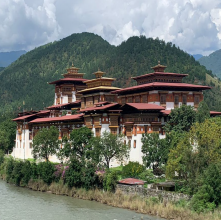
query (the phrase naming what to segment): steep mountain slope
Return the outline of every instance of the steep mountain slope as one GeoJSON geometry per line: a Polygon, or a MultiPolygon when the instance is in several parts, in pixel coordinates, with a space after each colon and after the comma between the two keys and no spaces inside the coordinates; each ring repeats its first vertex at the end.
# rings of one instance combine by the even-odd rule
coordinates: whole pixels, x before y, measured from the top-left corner
{"type": "Polygon", "coordinates": [[[0,66],[2,67],[6,67],[10,65],[10,64],[16,60],[22,55],[26,53],[26,51],[22,50],[18,51],[14,51],[6,52],[0,52],[0,66]]]}
{"type": "MultiPolygon", "coordinates": [[[[0,102],[1,100],[0,112],[3,113],[22,110],[23,99],[25,102],[25,109],[40,109],[53,103],[54,91],[54,87],[46,83],[62,77],[61,74],[66,72],[66,68],[70,67],[72,62],[85,73],[85,78],[92,78],[95,71],[99,68],[107,73],[106,76],[114,77],[117,79],[115,85],[121,87],[129,86],[134,84],[130,77],[152,72],[151,66],[156,65],[159,59],[162,64],[169,66],[166,71],[182,73],[188,73],[189,75],[184,81],[194,83],[206,84],[206,73],[212,76],[211,71],[207,71],[205,67],[201,66],[193,57],[173,45],[157,39],[148,39],[144,36],[138,37],[132,37],[117,47],[111,45],[100,37],[96,35],[88,33],[83,33],[72,35],[59,41],[48,44],[35,49],[27,53],[21,57],[15,62],[0,72],[0,102]]],[[[218,104],[221,98],[221,93],[218,88],[214,88],[214,91],[211,91],[206,94],[206,99],[211,109],[216,110],[220,109],[218,104]]]]}
{"type": "Polygon", "coordinates": [[[5,67],[0,67],[0,71],[2,71],[4,68],[5,67]]]}
{"type": "Polygon", "coordinates": [[[220,79],[221,77],[221,49],[219,50],[218,50],[214,52],[208,56],[204,56],[197,61],[199,61],[201,65],[203,65],[208,69],[212,71],[214,75],[217,75],[220,79]]]}

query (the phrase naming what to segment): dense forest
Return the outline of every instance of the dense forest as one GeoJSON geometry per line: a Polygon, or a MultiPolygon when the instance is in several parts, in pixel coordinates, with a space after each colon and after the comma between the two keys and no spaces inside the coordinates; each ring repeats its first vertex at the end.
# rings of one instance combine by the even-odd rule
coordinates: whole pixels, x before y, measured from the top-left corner
{"type": "MultiPolygon", "coordinates": [[[[118,46],[111,45],[99,36],[91,33],[82,33],[80,34],[74,34],[59,41],[53,42],[37,48],[23,55],[16,61],[0,72],[0,101],[1,99],[0,113],[5,114],[9,112],[17,112],[23,109],[22,103],[25,101],[24,109],[28,110],[33,109],[38,110],[53,104],[54,92],[54,86],[46,83],[63,77],[60,75],[66,72],[66,68],[70,67],[72,62],[77,67],[81,68],[80,72],[85,73],[85,78],[93,78],[92,73],[100,69],[106,72],[107,77],[116,77],[115,86],[124,87],[136,84],[130,77],[152,72],[151,66],[157,65],[158,60],[164,65],[168,66],[166,71],[171,72],[186,73],[190,75],[185,78],[185,82],[200,84],[209,84],[206,81],[206,73],[213,76],[212,72],[207,70],[204,66],[202,66],[190,55],[178,48],[173,43],[167,43],[158,39],[147,38],[143,36],[137,37],[132,37],[118,46]]],[[[221,95],[220,88],[217,87],[205,93],[205,99],[211,110],[221,110],[221,95]]]]}
{"type": "Polygon", "coordinates": [[[197,61],[199,61],[201,65],[203,65],[208,69],[212,71],[212,72],[220,78],[221,78],[221,49],[219,50],[218,50],[214,52],[208,56],[204,56],[197,61]]]}

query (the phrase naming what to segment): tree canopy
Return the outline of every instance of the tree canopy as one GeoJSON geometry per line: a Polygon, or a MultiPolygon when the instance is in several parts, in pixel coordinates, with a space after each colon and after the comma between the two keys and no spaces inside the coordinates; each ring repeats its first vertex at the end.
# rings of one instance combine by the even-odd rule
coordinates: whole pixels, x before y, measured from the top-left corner
{"type": "Polygon", "coordinates": [[[192,179],[203,172],[203,170],[213,163],[217,163],[221,161],[221,132],[220,119],[217,118],[216,121],[209,119],[205,120],[205,122],[201,123],[196,122],[187,134],[181,138],[176,147],[170,150],[166,171],[167,177],[174,178],[177,173],[179,178],[183,178],[187,180],[192,179]]]}
{"type": "Polygon", "coordinates": [[[199,104],[198,108],[197,109],[196,117],[196,121],[200,123],[204,122],[206,118],[207,119],[210,118],[210,111],[208,106],[205,101],[201,101],[199,104]]]}
{"type": "Polygon", "coordinates": [[[59,149],[59,145],[60,143],[58,139],[59,133],[58,129],[54,126],[49,127],[51,128],[44,128],[39,131],[35,136],[33,139],[33,148],[32,153],[34,158],[37,159],[44,159],[47,161],[49,161],[49,156],[55,155],[58,149],[59,149]]]}
{"type": "Polygon", "coordinates": [[[120,135],[115,135],[108,132],[104,132],[101,137],[97,137],[93,138],[89,144],[89,148],[90,150],[89,154],[92,159],[98,163],[106,165],[104,166],[108,168],[109,168],[111,159],[115,159],[120,162],[124,162],[127,158],[129,154],[129,148],[124,142],[124,137],[120,135]]]}
{"type": "Polygon", "coordinates": [[[68,158],[72,157],[76,157],[80,158],[86,154],[87,146],[89,143],[89,142],[93,135],[92,131],[89,128],[85,127],[81,127],[81,128],[73,130],[70,135],[70,139],[69,140],[65,139],[65,141],[63,138],[63,142],[65,142],[64,148],[60,151],[59,156],[62,160],[64,157],[68,158]]]}
{"type": "Polygon", "coordinates": [[[178,108],[172,109],[170,114],[169,117],[169,121],[166,123],[165,128],[166,131],[169,132],[173,131],[178,132],[188,132],[191,127],[196,120],[196,113],[193,108],[192,106],[184,105],[182,105],[182,106],[178,108]]]}
{"type": "Polygon", "coordinates": [[[143,161],[147,168],[148,167],[151,165],[153,168],[154,169],[160,167],[161,165],[166,163],[168,155],[169,150],[166,145],[166,140],[164,139],[160,139],[158,133],[153,133],[151,134],[146,134],[142,136],[142,145],[143,161]]]}
{"type": "Polygon", "coordinates": [[[16,123],[11,120],[10,118],[6,118],[1,124],[0,122],[0,150],[2,150],[6,153],[11,153],[14,147],[15,143],[14,141],[16,136],[16,123]]]}

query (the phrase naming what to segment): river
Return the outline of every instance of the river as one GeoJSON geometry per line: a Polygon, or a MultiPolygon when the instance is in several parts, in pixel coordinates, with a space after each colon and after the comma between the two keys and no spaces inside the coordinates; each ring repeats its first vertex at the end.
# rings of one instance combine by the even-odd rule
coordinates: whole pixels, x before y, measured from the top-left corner
{"type": "Polygon", "coordinates": [[[161,220],[159,218],[137,213],[132,211],[119,208],[112,207],[92,201],[88,201],[65,196],[59,196],[48,193],[43,193],[34,191],[24,188],[15,186],[7,183],[0,179],[0,220],[131,220],[141,220],[139,219],[148,220],[161,220]]]}

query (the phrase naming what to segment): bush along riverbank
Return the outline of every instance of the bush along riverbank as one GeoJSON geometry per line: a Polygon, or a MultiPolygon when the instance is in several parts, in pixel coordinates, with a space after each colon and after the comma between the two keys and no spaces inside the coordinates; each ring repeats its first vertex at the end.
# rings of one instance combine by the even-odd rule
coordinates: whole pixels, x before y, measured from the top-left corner
{"type": "Polygon", "coordinates": [[[91,200],[112,206],[133,210],[137,212],[161,217],[166,219],[207,220],[211,219],[216,220],[221,219],[221,213],[218,209],[213,212],[209,212],[201,214],[197,214],[196,212],[192,212],[189,206],[189,203],[185,201],[180,201],[175,203],[167,202],[155,197],[149,198],[140,197],[136,195],[124,195],[121,191],[115,190],[116,183],[120,172],[117,170],[109,171],[111,170],[96,170],[93,164],[88,163],[81,167],[79,161],[73,161],[67,165],[61,164],[55,164],[48,162],[41,162],[37,164],[35,162],[16,160],[12,158],[5,158],[0,155],[0,174],[1,178],[9,183],[29,188],[30,189],[43,192],[49,192],[58,195],[64,195],[82,199],[91,200]]]}

